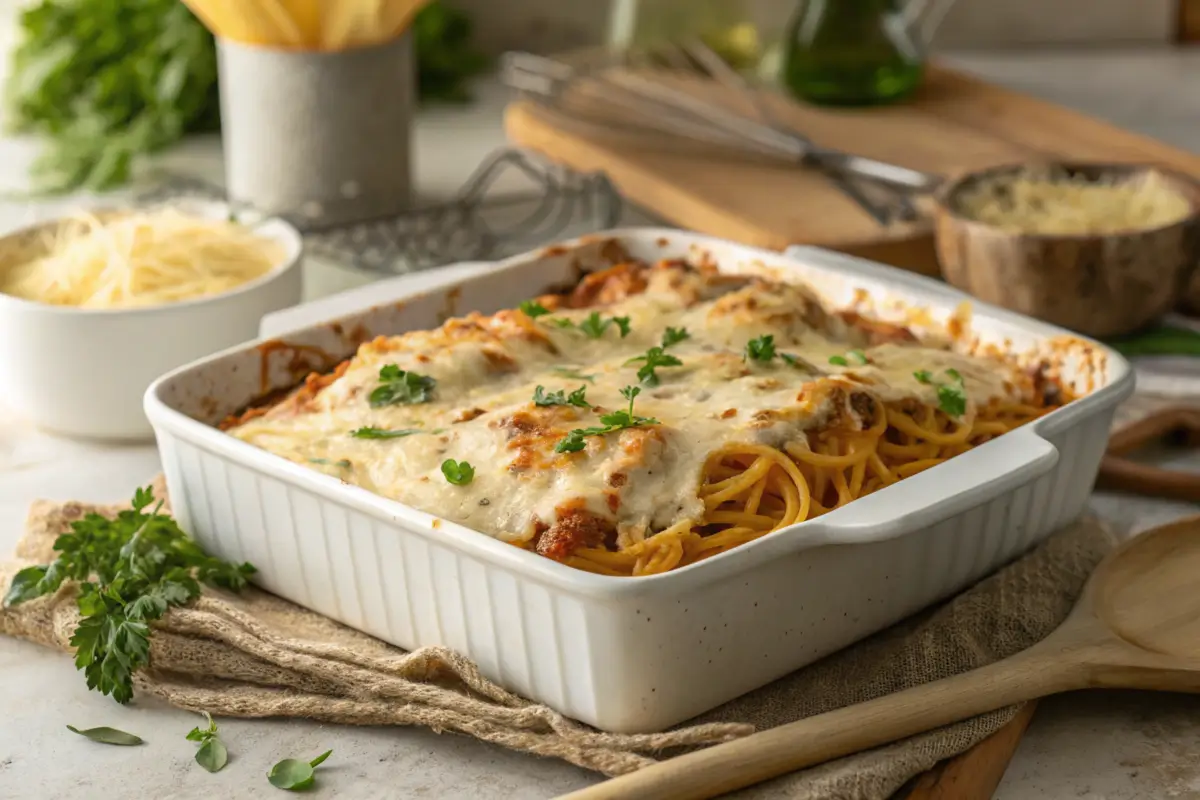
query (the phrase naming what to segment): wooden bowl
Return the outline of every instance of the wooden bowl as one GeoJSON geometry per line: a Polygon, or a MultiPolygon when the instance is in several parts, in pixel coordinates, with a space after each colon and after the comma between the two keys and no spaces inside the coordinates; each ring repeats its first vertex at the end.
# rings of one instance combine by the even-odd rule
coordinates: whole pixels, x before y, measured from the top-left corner
{"type": "Polygon", "coordinates": [[[950,283],[982,300],[1098,338],[1126,334],[1144,327],[1182,303],[1192,288],[1191,302],[1200,310],[1200,278],[1195,268],[1200,261],[1200,185],[1176,172],[1143,165],[1080,164],[1037,165],[1057,169],[1091,180],[1107,177],[1136,179],[1138,175],[1155,171],[1190,203],[1190,213],[1180,221],[1165,226],[1103,234],[1055,234],[1011,232],[969,217],[962,211],[962,193],[983,183],[1038,169],[1032,164],[1002,166],[969,174],[950,182],[938,195],[935,213],[936,246],[943,275],[950,283]]]}

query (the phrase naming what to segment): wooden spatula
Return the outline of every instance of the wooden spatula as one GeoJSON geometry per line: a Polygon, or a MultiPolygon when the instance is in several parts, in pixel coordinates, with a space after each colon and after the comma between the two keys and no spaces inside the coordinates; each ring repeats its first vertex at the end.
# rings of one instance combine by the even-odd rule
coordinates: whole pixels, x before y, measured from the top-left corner
{"type": "Polygon", "coordinates": [[[1089,688],[1129,688],[1200,693],[1200,520],[1198,516],[1150,531],[1123,545],[1098,567],[1072,613],[1051,635],[1033,647],[992,665],[857,705],[822,714],[670,760],[565,796],[577,800],[616,800],[709,798],[805,767],[878,746],[1009,705],[1061,692],[1089,688]]]}

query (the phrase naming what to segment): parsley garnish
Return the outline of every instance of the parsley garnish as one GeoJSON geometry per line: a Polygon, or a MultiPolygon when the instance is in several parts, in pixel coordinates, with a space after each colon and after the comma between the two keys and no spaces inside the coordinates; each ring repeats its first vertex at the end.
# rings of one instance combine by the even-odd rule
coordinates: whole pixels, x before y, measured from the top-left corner
{"type": "Polygon", "coordinates": [[[519,303],[519,310],[527,316],[533,319],[550,313],[551,312],[535,300],[527,300],[519,303]]]}
{"type": "Polygon", "coordinates": [[[915,379],[922,384],[936,385],[939,404],[940,409],[949,416],[960,417],[964,415],[966,411],[967,399],[964,380],[961,374],[955,369],[947,369],[944,374],[951,380],[946,383],[939,383],[934,381],[932,373],[927,370],[920,370],[913,373],[915,379]]]}
{"type": "Polygon", "coordinates": [[[350,435],[355,438],[368,439],[388,439],[401,438],[424,432],[422,429],[384,429],[367,426],[351,431],[350,435]]]}
{"type": "Polygon", "coordinates": [[[308,462],[315,464],[332,466],[336,466],[343,469],[347,469],[352,466],[350,461],[346,459],[342,459],[337,461],[333,461],[323,458],[309,458],[308,462]]]}
{"type": "Polygon", "coordinates": [[[668,327],[663,333],[661,341],[661,346],[665,349],[690,338],[690,334],[686,328],[680,328],[668,327]]]}
{"type": "Polygon", "coordinates": [[[625,338],[631,332],[630,317],[621,317],[601,318],[599,312],[593,311],[581,322],[577,324],[567,318],[554,318],[547,321],[561,328],[576,328],[590,338],[595,339],[601,338],[610,326],[616,325],[620,333],[621,338],[625,338]]]}
{"type": "Polygon", "coordinates": [[[863,351],[855,349],[847,352],[845,356],[833,356],[828,359],[830,364],[846,367],[852,364],[861,365],[865,365],[869,363],[869,359],[863,351]]]}
{"type": "Polygon", "coordinates": [[[435,378],[401,370],[396,364],[390,364],[381,368],[379,375],[380,385],[369,394],[369,403],[372,408],[401,404],[413,404],[429,402],[432,398],[432,392],[436,385],[435,378]]]}
{"type": "Polygon", "coordinates": [[[681,366],[683,362],[676,357],[665,353],[663,347],[652,347],[644,355],[630,359],[623,366],[631,366],[639,363],[643,364],[637,373],[640,382],[648,386],[657,386],[660,381],[655,369],[659,367],[681,366]]]}
{"type": "Polygon", "coordinates": [[[625,386],[620,392],[629,402],[628,409],[618,410],[600,416],[601,427],[592,427],[573,430],[555,445],[555,452],[562,453],[578,452],[586,446],[585,438],[589,436],[599,436],[620,430],[639,426],[660,424],[658,419],[638,416],[633,413],[634,401],[641,389],[635,386],[625,386]]]}
{"type": "Polygon", "coordinates": [[[546,406],[569,405],[587,409],[592,407],[585,399],[586,387],[582,386],[568,395],[562,390],[547,394],[543,386],[538,385],[534,391],[533,402],[538,406],[546,406]]]}
{"type": "Polygon", "coordinates": [[[763,335],[749,341],[745,347],[744,360],[753,360],[757,361],[768,362],[775,357],[776,353],[773,335],[763,335]]]}
{"type": "Polygon", "coordinates": [[[88,686],[125,704],[133,697],[133,673],[149,663],[149,623],[163,616],[169,607],[185,605],[199,596],[201,583],[239,591],[256,570],[249,564],[233,565],[207,555],[168,515],[159,513],[162,501],[146,512],[156,501],[150,487],[136,491],[131,508],[121,511],[114,520],[92,513],[71,524],[71,532],[59,536],[53,545],[59,556],[49,565],[28,567],[15,574],[4,603],[11,606],[55,592],[66,579],[80,582],[76,603],[82,617],[69,642],[76,650],[75,666],[85,672],[88,686]]]}
{"type": "Polygon", "coordinates": [[[575,380],[581,380],[595,384],[596,374],[583,374],[572,368],[562,367],[553,367],[552,371],[562,376],[575,380]]]}
{"type": "Polygon", "coordinates": [[[810,371],[815,371],[815,367],[804,359],[796,355],[785,353],[779,353],[779,357],[787,364],[793,368],[802,369],[810,371]]]}
{"type": "Polygon", "coordinates": [[[456,461],[452,459],[446,459],[441,466],[441,470],[444,476],[449,483],[460,486],[467,485],[473,480],[475,473],[474,467],[466,461],[456,461]]]}
{"type": "Polygon", "coordinates": [[[227,764],[228,754],[226,747],[217,735],[217,725],[209,713],[203,712],[209,724],[206,728],[194,727],[185,738],[189,741],[201,742],[194,759],[204,768],[213,773],[220,771],[227,764]]]}

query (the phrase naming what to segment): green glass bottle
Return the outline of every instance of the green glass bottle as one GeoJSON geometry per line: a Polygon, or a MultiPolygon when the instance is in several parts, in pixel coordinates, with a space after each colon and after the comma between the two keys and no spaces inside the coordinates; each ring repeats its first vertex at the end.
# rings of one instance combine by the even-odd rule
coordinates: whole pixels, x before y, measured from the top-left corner
{"type": "Polygon", "coordinates": [[[920,84],[924,70],[925,49],[900,0],[802,0],[786,38],[782,80],[796,97],[815,104],[857,106],[888,103],[906,97],[920,84]]]}

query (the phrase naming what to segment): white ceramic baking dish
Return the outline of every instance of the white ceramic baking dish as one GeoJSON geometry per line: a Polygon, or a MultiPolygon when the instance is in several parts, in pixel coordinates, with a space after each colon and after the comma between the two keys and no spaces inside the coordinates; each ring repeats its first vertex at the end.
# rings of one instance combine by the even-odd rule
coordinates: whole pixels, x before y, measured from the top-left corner
{"type": "Polygon", "coordinates": [[[677,231],[633,228],[507,260],[458,284],[407,298],[390,297],[382,285],[371,308],[289,333],[284,341],[238,347],[162,377],[146,394],[146,411],[155,428],[174,507],[183,527],[220,557],[254,562],[263,588],[405,648],[442,644],[472,657],[486,675],[517,692],[603,729],[625,732],[652,731],[679,723],[839,649],[973,582],[1082,513],[1094,480],[1116,404],[1133,390],[1128,364],[1112,351],[1013,313],[976,305],[971,329],[984,340],[1021,352],[1053,348],[1067,360],[1067,382],[1092,393],[1033,423],[847,507],[683,569],[645,578],[614,578],[581,572],[276,457],[215,430],[212,423],[272,390],[290,387],[307,368],[328,368],[365,337],[435,326],[450,314],[503,309],[612,261],[619,249],[644,260],[685,256],[707,258],[728,272],[775,266],[808,283],[835,307],[849,305],[866,289],[884,319],[925,306],[932,325],[944,325],[966,296],[941,283],[859,259],[808,247],[781,255],[677,231]]]}

